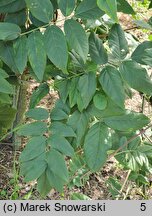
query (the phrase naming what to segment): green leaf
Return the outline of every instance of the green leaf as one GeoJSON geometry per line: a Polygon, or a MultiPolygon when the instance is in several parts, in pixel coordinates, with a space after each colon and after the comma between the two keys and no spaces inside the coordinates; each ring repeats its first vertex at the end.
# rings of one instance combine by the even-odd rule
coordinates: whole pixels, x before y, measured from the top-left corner
{"type": "Polygon", "coordinates": [[[101,11],[97,5],[96,1],[92,0],[83,0],[78,6],[76,9],[75,13],[75,17],[83,19],[96,19],[104,15],[104,12],[102,10],[101,11]]]}
{"type": "Polygon", "coordinates": [[[51,2],[49,1],[51,0],[42,0],[44,1],[38,0],[25,0],[26,3],[33,16],[39,20],[45,23],[49,23],[51,20],[53,16],[53,7],[51,2]]]}
{"type": "Polygon", "coordinates": [[[8,73],[4,72],[6,71],[1,68],[0,69],[0,78],[4,78],[4,79],[9,77],[8,73]]]}
{"type": "Polygon", "coordinates": [[[91,200],[89,197],[83,194],[79,193],[72,193],[71,196],[71,198],[69,199],[74,200],[91,200]]]}
{"type": "Polygon", "coordinates": [[[7,80],[0,76],[0,91],[1,93],[12,94],[14,93],[14,90],[12,86],[7,80]]]}
{"type": "Polygon", "coordinates": [[[101,119],[105,117],[117,116],[121,115],[125,113],[125,110],[116,105],[108,96],[107,98],[107,105],[105,109],[104,110],[100,110],[93,105],[95,104],[93,104],[90,106],[89,106],[87,110],[89,114],[93,117],[95,116],[96,118],[100,120],[101,119]]]}
{"type": "Polygon", "coordinates": [[[8,13],[5,17],[4,21],[9,23],[13,23],[21,27],[21,26],[25,26],[26,20],[26,11],[24,10],[20,10],[22,11],[18,11],[17,13],[8,13]]]}
{"type": "Polygon", "coordinates": [[[29,142],[26,145],[20,156],[20,161],[22,162],[29,161],[35,159],[35,158],[40,156],[41,154],[45,152],[46,146],[46,138],[43,136],[39,136],[31,138],[29,142]]]}
{"type": "Polygon", "coordinates": [[[106,64],[108,61],[108,56],[106,50],[105,50],[101,39],[98,38],[95,33],[92,32],[90,35],[89,40],[89,51],[91,58],[95,63],[100,65],[101,64],[106,64]]]}
{"type": "Polygon", "coordinates": [[[43,79],[45,69],[46,65],[46,54],[44,45],[43,41],[43,37],[41,33],[36,31],[32,33],[31,33],[29,37],[28,38],[28,44],[27,42],[28,50],[28,57],[32,68],[35,74],[40,81],[44,80],[43,79]]]}
{"type": "Polygon", "coordinates": [[[100,9],[104,11],[105,11],[105,13],[111,17],[115,22],[118,22],[117,13],[117,4],[116,0],[97,0],[97,3],[100,9]]]}
{"type": "Polygon", "coordinates": [[[0,3],[0,7],[6,6],[7,5],[16,1],[17,0],[1,0],[0,3]]]}
{"type": "Polygon", "coordinates": [[[106,182],[108,185],[108,189],[113,198],[115,198],[120,194],[119,190],[120,192],[122,185],[121,184],[116,177],[109,177],[107,181],[106,182]]]}
{"type": "Polygon", "coordinates": [[[96,123],[91,127],[86,136],[84,146],[84,150],[87,164],[91,170],[92,171],[94,172],[99,171],[106,161],[107,157],[107,152],[111,147],[110,133],[108,128],[104,125],[100,123],[96,123]]]}
{"type": "Polygon", "coordinates": [[[37,182],[38,186],[37,185],[38,189],[38,190],[42,197],[43,196],[44,197],[51,191],[52,187],[50,184],[49,180],[48,179],[46,169],[45,172],[38,178],[37,182]]]}
{"type": "Polygon", "coordinates": [[[152,26],[147,22],[143,20],[134,20],[134,23],[139,27],[143,29],[152,30],[152,26]]]}
{"type": "Polygon", "coordinates": [[[73,11],[75,7],[75,0],[58,0],[58,4],[59,8],[64,16],[69,16],[73,11]]]}
{"type": "Polygon", "coordinates": [[[64,103],[65,103],[68,97],[69,91],[68,92],[71,83],[73,79],[70,81],[67,79],[63,79],[63,80],[59,82],[57,80],[57,84],[56,82],[55,85],[57,88],[59,92],[60,97],[64,103]]]}
{"type": "Polygon", "coordinates": [[[46,169],[47,168],[46,155],[44,152],[43,154],[42,154],[38,157],[34,158],[36,159],[31,160],[21,163],[20,168],[21,166],[21,175],[24,175],[25,177],[25,181],[27,182],[35,180],[41,176],[46,169]]]}
{"type": "Polygon", "coordinates": [[[120,66],[120,71],[124,79],[129,85],[132,88],[136,90],[144,93],[150,95],[152,95],[152,80],[151,82],[150,78],[147,73],[146,69],[141,67],[138,63],[134,62],[135,61],[127,60],[129,61],[124,61],[120,66]]]}
{"type": "Polygon", "coordinates": [[[61,69],[66,73],[67,71],[68,53],[67,45],[65,37],[61,29],[58,27],[54,25],[48,27],[45,33],[45,38],[44,36],[45,42],[46,51],[48,56],[48,57],[52,62],[55,66],[61,69]]]}
{"type": "Polygon", "coordinates": [[[0,93],[0,104],[7,104],[11,105],[12,103],[12,99],[9,95],[4,93],[0,93]]]}
{"type": "Polygon", "coordinates": [[[72,127],[71,127],[68,125],[61,122],[53,122],[50,127],[51,133],[52,134],[57,134],[58,136],[69,137],[76,137],[76,135],[73,130],[72,127]]]}
{"type": "MultiPolygon", "coordinates": [[[[15,109],[5,105],[0,105],[0,127],[2,127],[8,129],[11,127],[16,114],[16,110],[15,109]]],[[[1,134],[1,130],[0,132],[1,134]]]]}
{"type": "Polygon", "coordinates": [[[100,110],[104,110],[107,106],[107,99],[105,95],[101,93],[96,93],[93,99],[94,104],[96,108],[100,110]]]}
{"type": "Polygon", "coordinates": [[[72,146],[70,144],[63,136],[59,135],[57,133],[52,135],[51,135],[49,139],[48,138],[48,143],[51,147],[52,148],[58,151],[67,156],[72,157],[74,154],[74,150],[72,146]]]}
{"type": "Polygon", "coordinates": [[[47,110],[43,108],[33,108],[35,109],[31,109],[27,112],[26,113],[26,117],[31,118],[35,120],[47,120],[49,118],[49,114],[47,110]]]}
{"type": "Polygon", "coordinates": [[[83,108],[87,108],[94,95],[96,91],[96,74],[93,72],[89,72],[85,74],[80,77],[78,85],[78,89],[80,93],[83,103],[83,108]]]}
{"type": "Polygon", "coordinates": [[[63,187],[64,184],[68,182],[68,171],[65,162],[64,158],[60,153],[53,149],[49,152],[47,154],[48,169],[47,170],[47,176],[50,183],[50,185],[51,185],[60,192],[62,191],[63,187]]]}
{"type": "Polygon", "coordinates": [[[75,106],[76,105],[79,93],[78,88],[79,77],[75,77],[71,79],[69,86],[69,92],[68,90],[69,96],[69,103],[71,108],[75,106]]]}
{"type": "Polygon", "coordinates": [[[118,12],[122,12],[126,14],[136,15],[135,14],[135,12],[129,3],[125,0],[117,0],[117,8],[118,12]]]}
{"type": "Polygon", "coordinates": [[[0,13],[14,13],[19,11],[25,8],[26,7],[25,2],[24,0],[14,0],[9,3],[7,3],[9,2],[5,0],[3,0],[2,3],[3,6],[0,5],[0,13]],[[3,3],[5,1],[4,5],[3,3]]]}
{"type": "MultiPolygon", "coordinates": [[[[152,41],[145,41],[139,45],[135,50],[132,55],[131,58],[137,62],[144,65],[148,63],[144,61],[146,56],[144,55],[147,55],[146,51],[150,49],[152,49],[152,41]]],[[[149,58],[149,62],[152,58],[152,56],[150,60],[149,58]]]]}
{"type": "Polygon", "coordinates": [[[49,93],[49,88],[47,84],[45,83],[41,84],[40,84],[37,89],[35,89],[31,97],[30,102],[29,108],[31,109],[36,107],[36,106],[41,100],[43,98],[49,93]]]}
{"type": "Polygon", "coordinates": [[[111,66],[106,66],[101,72],[99,79],[99,81],[102,87],[105,92],[116,104],[122,108],[124,108],[125,94],[124,88],[123,85],[122,79],[118,70],[111,66]]]}
{"type": "Polygon", "coordinates": [[[18,71],[14,58],[14,51],[12,47],[12,44],[10,43],[8,43],[0,41],[0,58],[13,72],[17,73],[18,71]]]}
{"type": "Polygon", "coordinates": [[[152,7],[152,2],[151,0],[148,8],[149,9],[151,9],[152,7]]]}
{"type": "Polygon", "coordinates": [[[124,31],[123,31],[122,27],[118,24],[114,24],[111,29],[109,35],[108,43],[109,41],[109,46],[111,50],[113,57],[119,60],[120,61],[124,59],[128,53],[129,52],[128,43],[125,37],[124,31]]]}
{"type": "Polygon", "coordinates": [[[62,100],[58,100],[55,105],[55,106],[50,115],[51,120],[55,120],[54,121],[58,120],[62,120],[67,119],[70,113],[70,110],[67,104],[63,103],[62,100]]]}
{"type": "Polygon", "coordinates": [[[128,131],[130,132],[135,131],[141,129],[145,126],[149,124],[150,122],[149,118],[142,114],[140,113],[128,112],[125,114],[120,116],[116,116],[105,118],[104,121],[109,127],[115,130],[124,131],[128,131]]]}
{"type": "Polygon", "coordinates": [[[14,42],[13,46],[14,54],[14,59],[16,66],[18,69],[18,70],[21,74],[23,73],[25,68],[27,64],[27,55],[28,57],[27,48],[27,40],[26,36],[23,36],[19,38],[14,42]]]}
{"type": "Polygon", "coordinates": [[[34,123],[30,123],[22,126],[21,127],[17,132],[18,135],[21,136],[39,136],[44,134],[47,130],[47,124],[44,122],[32,122],[34,123]]]}
{"type": "Polygon", "coordinates": [[[147,65],[148,65],[152,67],[152,48],[148,49],[147,49],[144,51],[142,61],[147,65]]]}
{"type": "Polygon", "coordinates": [[[68,20],[66,20],[64,26],[65,33],[66,35],[70,50],[74,49],[82,58],[85,63],[86,61],[89,49],[88,40],[87,36],[81,24],[76,21],[72,19],[68,20]]]}
{"type": "Polygon", "coordinates": [[[15,24],[12,23],[0,22],[0,40],[4,40],[6,41],[13,40],[17,38],[18,38],[21,33],[21,31],[20,27],[15,24]]]}
{"type": "Polygon", "coordinates": [[[75,112],[71,114],[69,118],[67,124],[71,126],[69,127],[72,127],[77,136],[76,137],[74,140],[74,144],[75,143],[77,147],[83,144],[85,135],[88,128],[89,118],[87,112],[84,112],[80,113],[79,111],[75,111],[75,112]]]}

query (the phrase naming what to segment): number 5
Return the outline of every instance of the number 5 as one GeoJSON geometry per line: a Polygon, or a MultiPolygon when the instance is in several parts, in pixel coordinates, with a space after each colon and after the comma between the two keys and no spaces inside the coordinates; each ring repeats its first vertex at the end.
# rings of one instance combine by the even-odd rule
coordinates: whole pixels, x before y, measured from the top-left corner
{"type": "Polygon", "coordinates": [[[141,203],[140,211],[141,209],[141,211],[145,211],[146,209],[146,203],[141,203]]]}

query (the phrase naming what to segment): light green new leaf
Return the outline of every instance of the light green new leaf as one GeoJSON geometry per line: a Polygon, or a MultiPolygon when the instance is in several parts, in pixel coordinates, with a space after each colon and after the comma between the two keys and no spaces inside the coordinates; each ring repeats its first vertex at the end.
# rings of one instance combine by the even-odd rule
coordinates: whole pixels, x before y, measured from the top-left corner
{"type": "Polygon", "coordinates": [[[113,57],[119,60],[120,61],[124,59],[128,53],[129,52],[128,43],[125,37],[124,31],[123,31],[122,27],[118,24],[114,24],[111,29],[109,35],[108,43],[109,41],[109,46],[111,50],[113,57]]]}
{"type": "Polygon", "coordinates": [[[91,127],[86,136],[84,146],[84,150],[87,164],[91,170],[91,171],[95,172],[99,170],[104,164],[106,162],[107,156],[107,152],[111,147],[112,144],[111,143],[110,133],[108,127],[100,123],[97,123],[91,127]]]}
{"type": "Polygon", "coordinates": [[[116,0],[97,0],[97,3],[100,9],[104,11],[105,11],[105,13],[111,17],[115,22],[118,22],[117,13],[117,4],[116,0]]]}
{"type": "Polygon", "coordinates": [[[60,122],[54,121],[56,122],[52,122],[51,127],[50,125],[51,134],[57,134],[58,136],[69,137],[76,137],[76,135],[73,130],[72,127],[71,127],[68,125],[61,122],[60,122]]]}
{"type": "Polygon", "coordinates": [[[78,6],[76,9],[75,13],[75,17],[83,19],[96,19],[104,15],[104,11],[100,10],[95,0],[83,0],[78,6]]]}
{"type": "Polygon", "coordinates": [[[88,39],[86,34],[81,24],[76,21],[72,19],[65,21],[64,28],[66,36],[69,46],[70,50],[74,49],[82,58],[85,63],[86,61],[89,49],[88,39]]]}
{"type": "Polygon", "coordinates": [[[68,171],[65,162],[64,157],[57,151],[53,149],[47,153],[47,164],[48,162],[47,176],[50,183],[50,185],[56,189],[61,192],[63,189],[63,185],[68,182],[68,171]]]}
{"type": "Polygon", "coordinates": [[[45,83],[41,84],[40,84],[38,88],[35,90],[34,91],[31,97],[30,102],[29,108],[31,109],[36,107],[36,106],[41,100],[43,98],[49,93],[49,86],[45,83]]]}
{"type": "Polygon", "coordinates": [[[46,65],[46,54],[44,45],[43,41],[43,37],[41,33],[39,32],[33,32],[28,38],[28,45],[27,43],[28,51],[28,57],[32,68],[35,74],[40,81],[44,80],[43,79],[45,69],[46,65]]]}
{"type": "Polygon", "coordinates": [[[75,0],[58,0],[58,4],[59,8],[64,16],[69,16],[73,11],[75,7],[75,0]]]}
{"type": "Polygon", "coordinates": [[[118,70],[111,66],[106,66],[101,72],[99,79],[99,81],[102,87],[105,92],[116,104],[122,108],[124,108],[125,94],[125,93],[121,76],[118,70]]]}
{"type": "Polygon", "coordinates": [[[132,88],[136,90],[144,93],[150,95],[152,95],[152,82],[150,78],[147,73],[146,69],[142,67],[137,63],[133,61],[129,60],[128,61],[124,61],[120,66],[120,71],[124,79],[129,85],[132,88]]]}
{"type": "Polygon", "coordinates": [[[104,110],[107,106],[108,101],[107,100],[106,96],[102,93],[96,93],[93,99],[94,104],[96,108],[100,110],[104,110]]]}
{"type": "Polygon", "coordinates": [[[27,5],[27,6],[34,17],[41,21],[45,23],[49,23],[51,20],[53,16],[53,7],[51,2],[49,1],[51,0],[25,0],[25,1],[27,5]]]}
{"type": "Polygon", "coordinates": [[[64,137],[57,134],[57,133],[55,134],[50,136],[50,138],[48,140],[48,144],[50,144],[51,148],[52,148],[60,152],[66,156],[72,157],[74,154],[74,150],[72,146],[70,144],[64,137]]]}
{"type": "Polygon", "coordinates": [[[21,175],[25,176],[25,181],[27,182],[35,180],[41,176],[42,174],[46,169],[47,168],[46,155],[45,153],[41,154],[38,158],[37,156],[35,159],[29,161],[23,162],[22,161],[20,166],[21,168],[21,175]]]}
{"type": "Polygon", "coordinates": [[[43,136],[39,136],[31,138],[29,142],[26,145],[26,146],[22,152],[20,156],[20,161],[22,162],[29,161],[36,158],[37,157],[38,157],[43,153],[45,152],[46,146],[46,138],[43,136]]]}
{"type": "Polygon", "coordinates": [[[26,113],[26,117],[31,118],[35,120],[47,120],[49,116],[49,114],[47,110],[43,108],[33,108],[35,109],[31,109],[27,112],[26,113]]]}
{"type": "Polygon", "coordinates": [[[117,8],[118,12],[122,12],[128,14],[133,14],[131,15],[137,14],[135,12],[129,3],[125,0],[117,0],[117,8]]]}
{"type": "Polygon", "coordinates": [[[16,66],[18,69],[18,70],[21,74],[23,73],[25,68],[27,64],[27,59],[28,55],[27,50],[27,37],[25,36],[23,36],[19,38],[14,42],[13,46],[14,54],[14,60],[16,64],[16,66]]]}
{"type": "Polygon", "coordinates": [[[9,41],[9,40],[13,40],[17,38],[18,38],[21,33],[21,31],[20,27],[15,24],[12,23],[0,22],[0,40],[9,41]]]}
{"type": "Polygon", "coordinates": [[[89,72],[80,77],[78,85],[78,89],[81,96],[82,101],[84,106],[83,107],[83,108],[87,108],[87,107],[92,99],[96,91],[96,74],[93,72],[89,72]]]}
{"type": "Polygon", "coordinates": [[[66,73],[67,71],[68,54],[68,50],[66,40],[64,35],[61,29],[58,27],[54,25],[48,27],[45,33],[44,40],[45,38],[45,44],[46,50],[48,57],[52,62],[55,66],[61,69],[66,73]]]}
{"type": "Polygon", "coordinates": [[[21,127],[17,132],[18,135],[21,136],[39,136],[44,134],[47,130],[47,124],[44,122],[34,122],[32,123],[26,124],[23,126],[21,126],[21,127]]]}
{"type": "Polygon", "coordinates": [[[101,39],[98,38],[95,33],[92,32],[90,35],[89,40],[89,51],[91,58],[95,63],[100,65],[102,64],[106,64],[108,61],[108,56],[106,50],[105,50],[101,39]]]}
{"type": "Polygon", "coordinates": [[[141,129],[145,126],[149,124],[150,122],[149,118],[142,114],[140,113],[128,112],[125,114],[120,116],[116,116],[107,118],[104,119],[104,122],[111,128],[115,130],[124,131],[131,131],[129,132],[135,131],[141,129]]]}

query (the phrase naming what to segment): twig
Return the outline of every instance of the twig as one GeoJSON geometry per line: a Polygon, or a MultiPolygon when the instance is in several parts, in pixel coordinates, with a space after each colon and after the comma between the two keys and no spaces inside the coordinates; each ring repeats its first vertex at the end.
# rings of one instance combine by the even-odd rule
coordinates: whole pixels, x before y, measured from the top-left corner
{"type": "Polygon", "coordinates": [[[8,169],[4,166],[0,164],[0,167],[6,170],[8,169]]]}
{"type": "Polygon", "coordinates": [[[152,144],[152,141],[145,133],[143,134],[148,141],[152,144]]]}
{"type": "Polygon", "coordinates": [[[129,27],[131,28],[124,29],[124,31],[128,31],[140,28],[137,26],[133,26],[135,27],[129,27]]]}
{"type": "Polygon", "coordinates": [[[129,170],[126,177],[124,182],[119,192],[119,195],[116,200],[118,200],[121,194],[122,193],[125,186],[127,182],[131,172],[131,170],[129,170]]]}
{"type": "Polygon", "coordinates": [[[140,136],[145,133],[148,129],[152,127],[152,125],[149,125],[147,128],[143,129],[137,134],[135,135],[131,138],[125,143],[123,143],[125,144],[120,147],[113,153],[109,156],[108,160],[109,160],[113,157],[120,151],[125,147],[129,145],[128,144],[139,136],[140,136]]]}

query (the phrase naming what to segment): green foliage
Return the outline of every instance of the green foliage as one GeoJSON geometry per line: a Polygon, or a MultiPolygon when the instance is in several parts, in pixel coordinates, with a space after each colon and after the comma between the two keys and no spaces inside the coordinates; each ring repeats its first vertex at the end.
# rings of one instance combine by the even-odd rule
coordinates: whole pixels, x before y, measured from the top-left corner
{"type": "MultiPolygon", "coordinates": [[[[45,197],[53,187],[61,193],[65,184],[71,189],[73,186],[82,187],[89,178],[89,173],[98,171],[104,166],[111,151],[120,150],[115,157],[124,168],[131,171],[130,179],[141,184],[147,184],[146,174],[152,172],[152,151],[151,146],[142,142],[139,135],[144,127],[149,126],[150,120],[146,115],[126,109],[125,104],[127,97],[131,97],[131,89],[144,93],[148,99],[152,94],[152,83],[147,71],[152,65],[152,41],[145,41],[141,43],[136,42],[134,47],[130,46],[130,36],[119,23],[117,12],[135,15],[135,9],[125,0],[84,0],[80,1],[68,0],[24,0],[0,0],[0,12],[5,16],[1,18],[0,27],[0,125],[0,134],[3,135],[12,127],[16,112],[13,101],[16,96],[16,87],[23,81],[21,76],[25,76],[25,82],[32,78],[39,82],[39,86],[34,89],[30,98],[29,108],[26,117],[30,119],[31,123],[20,125],[17,134],[21,136],[27,136],[29,140],[20,157],[20,163],[21,173],[27,181],[37,180],[38,190],[45,197]],[[51,87],[58,92],[59,97],[51,111],[38,106],[40,101],[50,93],[51,87]],[[61,10],[63,17],[62,21],[58,17],[57,9],[61,10]]],[[[108,180],[113,197],[118,196],[121,186],[115,177],[108,180]]],[[[136,26],[151,29],[150,19],[147,23],[136,20],[136,26]]],[[[72,194],[71,199],[89,199],[80,194],[72,194]]]]}
{"type": "Polygon", "coordinates": [[[104,164],[107,158],[107,151],[111,148],[110,131],[104,124],[100,123],[97,123],[91,127],[86,136],[84,143],[84,149],[85,153],[86,161],[91,171],[95,172],[99,170],[104,164]]]}
{"type": "Polygon", "coordinates": [[[67,45],[64,34],[63,33],[59,28],[55,26],[50,26],[52,27],[48,27],[45,33],[45,44],[46,50],[48,57],[55,66],[60,68],[61,69],[66,72],[67,68],[68,54],[67,45]]]}

